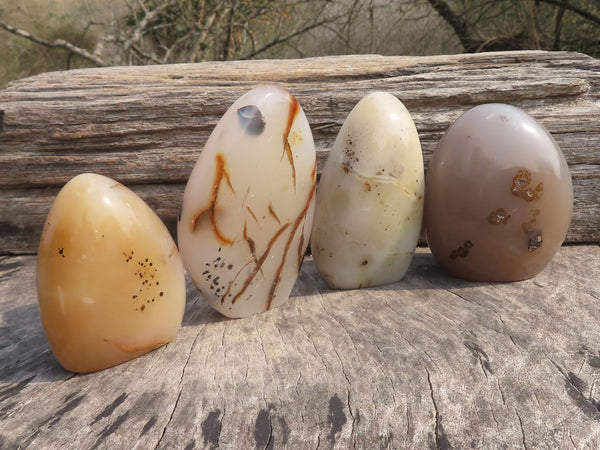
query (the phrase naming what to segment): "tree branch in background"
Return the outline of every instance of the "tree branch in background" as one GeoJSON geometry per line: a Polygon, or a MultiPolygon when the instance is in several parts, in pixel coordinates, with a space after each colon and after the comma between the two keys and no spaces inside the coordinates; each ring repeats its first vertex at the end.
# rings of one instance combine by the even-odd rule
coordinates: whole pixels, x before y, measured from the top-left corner
{"type": "Polygon", "coordinates": [[[62,39],[57,39],[53,41],[46,40],[35,36],[26,31],[18,29],[7,24],[0,22],[0,27],[9,32],[16,35],[27,39],[40,45],[52,48],[62,48],[71,52],[85,59],[90,61],[99,67],[106,67],[107,65],[104,61],[86,50],[78,47],[62,39]]]}
{"type": "MultiPolygon", "coordinates": [[[[505,4],[512,5],[507,9],[501,10],[500,15],[507,17],[509,11],[518,11],[518,7],[533,5],[536,9],[542,4],[549,5],[556,8],[556,14],[552,15],[553,19],[545,19],[544,25],[547,37],[542,43],[538,32],[544,33],[544,29],[537,29],[537,21],[522,22],[520,31],[509,35],[489,36],[485,28],[493,17],[485,11],[478,17],[469,19],[469,15],[464,11],[458,11],[451,3],[444,0],[427,0],[430,5],[450,26],[466,52],[495,51],[529,49],[535,48],[540,49],[557,50],[563,47],[567,40],[563,35],[565,24],[563,20],[565,13],[574,14],[595,25],[600,25],[600,17],[595,15],[593,7],[587,10],[575,5],[567,0],[537,0],[529,2],[486,1],[472,2],[480,7],[492,9],[505,4]]],[[[575,34],[576,38],[571,30],[568,48],[583,51],[591,48],[592,37],[575,34]]],[[[530,13],[528,17],[539,17],[535,11],[530,13]]],[[[508,31],[511,27],[505,26],[504,30],[508,31]]]]}
{"type": "Polygon", "coordinates": [[[169,6],[173,3],[173,0],[166,0],[151,11],[148,11],[145,7],[142,2],[138,2],[145,13],[144,18],[140,21],[131,33],[130,37],[122,44],[122,51],[126,52],[131,49],[132,45],[139,41],[146,27],[155,19],[169,6]]]}
{"type": "Polygon", "coordinates": [[[590,21],[600,25],[600,17],[597,16],[589,12],[568,3],[562,0],[538,0],[544,3],[554,5],[561,7],[564,5],[567,10],[573,12],[590,21]]]}
{"type": "Polygon", "coordinates": [[[311,30],[332,22],[338,19],[340,17],[331,17],[315,23],[310,24],[301,29],[295,31],[285,36],[280,37],[271,41],[260,48],[246,55],[237,59],[243,60],[250,59],[267,50],[279,44],[283,43],[311,30]]]}
{"type": "Polygon", "coordinates": [[[562,3],[557,12],[555,20],[554,39],[552,47],[553,50],[560,50],[560,38],[562,27],[562,21],[567,5],[567,0],[562,0],[562,3]]]}
{"type": "Polygon", "coordinates": [[[451,26],[466,52],[471,52],[477,50],[482,44],[480,40],[474,38],[471,33],[469,23],[462,17],[456,14],[444,0],[428,0],[431,5],[440,16],[451,26]]]}

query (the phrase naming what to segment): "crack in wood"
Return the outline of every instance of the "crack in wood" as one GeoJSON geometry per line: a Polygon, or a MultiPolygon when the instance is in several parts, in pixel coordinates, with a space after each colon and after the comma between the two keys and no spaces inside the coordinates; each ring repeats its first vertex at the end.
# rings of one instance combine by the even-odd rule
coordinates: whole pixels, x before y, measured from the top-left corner
{"type": "Polygon", "coordinates": [[[448,450],[452,449],[452,445],[451,445],[445,432],[442,423],[442,416],[439,411],[437,403],[435,399],[433,386],[430,373],[427,367],[423,365],[426,375],[431,400],[433,405],[434,411],[434,417],[435,421],[434,430],[434,440],[435,448],[439,450],[448,450]]]}
{"type": "Polygon", "coordinates": [[[500,429],[500,425],[495,415],[493,408],[490,408],[490,411],[491,415],[496,427],[496,429],[499,433],[500,429]]]}
{"type": "Polygon", "coordinates": [[[509,339],[513,345],[518,351],[521,356],[522,354],[522,352],[520,348],[516,343],[513,337],[510,333],[507,333],[507,335],[509,338],[509,339]]]}
{"type": "MultiPolygon", "coordinates": [[[[352,420],[350,426],[350,435],[353,440],[354,444],[356,443],[355,440],[356,439],[355,432],[355,426],[357,422],[357,418],[356,418],[351,406],[350,396],[351,397],[350,389],[348,389],[347,392],[347,397],[346,401],[349,413],[352,420]]],[[[358,420],[360,420],[360,415],[358,409],[357,412],[358,420]]]]}
{"type": "MultiPolygon", "coordinates": [[[[388,382],[391,388],[391,396],[393,401],[394,407],[394,411],[398,406],[395,394],[396,388],[395,384],[393,380],[389,375],[383,368],[382,365],[378,365],[377,369],[378,368],[380,372],[381,372],[388,382]]],[[[376,347],[382,356],[384,355],[383,350],[375,343],[376,347]]]]}
{"type": "Polygon", "coordinates": [[[493,370],[492,370],[490,365],[488,356],[484,350],[480,346],[474,342],[470,341],[464,341],[463,344],[472,354],[478,361],[482,371],[486,379],[488,378],[488,374],[493,374],[493,370]]]}
{"type": "Polygon", "coordinates": [[[497,377],[496,379],[496,383],[498,390],[499,391],[503,406],[507,407],[506,406],[506,402],[503,390],[502,389],[500,383],[500,381],[497,377]]]}
{"type": "Polygon", "coordinates": [[[176,398],[168,420],[163,429],[155,447],[155,450],[157,450],[162,442],[166,434],[167,429],[174,417],[175,412],[177,408],[182,392],[181,386],[180,386],[177,397],[176,398]]]}
{"type": "Polygon", "coordinates": [[[573,448],[577,449],[580,448],[576,445],[570,432],[569,431],[568,436],[570,441],[573,446],[573,448]]]}
{"type": "Polygon", "coordinates": [[[404,442],[409,442],[413,439],[414,433],[413,427],[412,426],[410,405],[407,402],[405,410],[406,426],[406,441],[404,442]]]}
{"type": "Polygon", "coordinates": [[[433,391],[433,386],[431,380],[429,371],[427,367],[423,366],[426,373],[430,396],[434,410],[434,417],[435,421],[434,432],[434,436],[435,440],[434,441],[436,449],[440,449],[439,440],[439,428],[440,418],[439,413],[435,399],[433,391]]]}
{"type": "Polygon", "coordinates": [[[521,436],[521,442],[523,446],[524,449],[527,450],[528,448],[526,441],[526,436],[524,428],[522,419],[517,409],[515,407],[515,413],[518,419],[518,421],[520,426],[521,436]]]}
{"type": "Polygon", "coordinates": [[[183,390],[183,381],[185,377],[185,373],[194,350],[200,335],[200,331],[198,331],[191,346],[185,362],[181,371],[181,374],[178,385],[178,393],[174,403],[168,420],[163,429],[155,447],[155,450],[160,446],[166,434],[167,430],[173,419],[179,403],[183,390]]]}

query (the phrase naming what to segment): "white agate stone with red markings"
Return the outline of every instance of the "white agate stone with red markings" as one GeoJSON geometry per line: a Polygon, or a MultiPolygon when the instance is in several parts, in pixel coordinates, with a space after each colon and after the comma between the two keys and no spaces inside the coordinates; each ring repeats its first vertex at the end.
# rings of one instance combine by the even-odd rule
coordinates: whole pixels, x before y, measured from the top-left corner
{"type": "Polygon", "coordinates": [[[186,298],[185,273],[177,248],[169,232],[161,220],[142,199],[129,189],[114,180],[100,175],[87,173],[76,176],[65,185],[58,194],[49,212],[40,241],[37,260],[37,290],[42,323],[51,348],[60,363],[66,369],[75,372],[93,372],[124,362],[150,351],[174,339],[179,329],[184,312],[186,298]]]}
{"type": "Polygon", "coordinates": [[[380,285],[397,281],[405,275],[417,244],[421,228],[423,209],[424,181],[423,161],[418,134],[409,112],[395,96],[382,92],[374,92],[362,99],[349,114],[338,134],[323,171],[318,189],[311,247],[316,266],[331,287],[347,289],[380,285]]]}
{"type": "Polygon", "coordinates": [[[287,300],[297,277],[309,240],[313,217],[316,182],[316,155],[309,124],[297,100],[288,91],[276,86],[260,86],[246,93],[231,106],[213,130],[190,176],[185,191],[178,226],[178,244],[188,273],[206,300],[217,310],[228,317],[243,317],[265,311],[280,305],[287,300]]]}

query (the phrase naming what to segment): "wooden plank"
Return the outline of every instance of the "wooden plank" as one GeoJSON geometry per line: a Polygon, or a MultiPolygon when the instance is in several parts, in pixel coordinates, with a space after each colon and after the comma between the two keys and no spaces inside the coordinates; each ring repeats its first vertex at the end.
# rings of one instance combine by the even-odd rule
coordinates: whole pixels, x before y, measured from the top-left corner
{"type": "MultiPolygon", "coordinates": [[[[245,61],[159,66],[89,69],[44,74],[11,83],[0,95],[0,252],[35,252],[37,241],[51,198],[48,194],[79,173],[91,170],[112,177],[152,197],[171,202],[174,195],[162,196],[164,186],[180,189],[184,184],[208,136],[223,113],[239,95],[258,84],[280,83],[298,98],[310,121],[319,155],[319,170],[345,117],[362,96],[373,90],[386,90],[399,97],[411,111],[421,138],[426,164],[445,129],[465,110],[477,104],[488,102],[511,103],[528,111],[550,130],[565,153],[573,176],[575,195],[575,211],[567,242],[595,242],[600,241],[600,91],[600,61],[580,54],[563,52],[531,52],[527,51],[426,57],[343,56],[281,61],[245,61]],[[40,188],[54,188],[40,196],[40,188]]],[[[166,215],[161,216],[171,227],[174,219],[172,205],[156,202],[166,215]]]]}
{"type": "MultiPolygon", "coordinates": [[[[50,188],[6,189],[0,194],[4,201],[0,201],[0,217],[7,217],[10,222],[7,226],[0,221],[0,248],[6,252],[15,254],[24,253],[24,249],[29,252],[36,252],[45,219],[54,198],[59,190],[58,186],[50,188]],[[21,205],[20,209],[15,207],[21,205]]],[[[146,201],[163,220],[173,236],[176,236],[177,219],[186,184],[173,184],[165,183],[160,185],[148,184],[131,185],[132,189],[146,201]]],[[[572,222],[569,232],[568,240],[584,240],[574,237],[581,236],[588,236],[594,239],[600,234],[600,223],[587,215],[590,214],[600,216],[600,203],[597,203],[594,196],[576,196],[575,201],[572,222]]],[[[597,166],[590,164],[579,164],[570,167],[575,189],[584,192],[598,192],[599,183],[597,166]]],[[[324,158],[320,158],[320,163],[324,163],[324,158]]],[[[426,242],[421,238],[421,245],[426,242]]]]}
{"type": "Polygon", "coordinates": [[[427,250],[419,250],[404,281],[383,287],[348,291],[328,290],[310,259],[305,264],[289,301],[280,308],[249,318],[228,321],[210,308],[189,283],[188,302],[183,326],[176,341],[135,360],[95,374],[74,375],[60,369],[49,350],[40,325],[35,292],[35,256],[0,257],[0,448],[63,448],[341,448],[597,448],[600,444],[600,329],[597,322],[600,315],[600,246],[564,246],[545,270],[535,278],[524,282],[491,284],[465,282],[444,275],[427,250]]]}

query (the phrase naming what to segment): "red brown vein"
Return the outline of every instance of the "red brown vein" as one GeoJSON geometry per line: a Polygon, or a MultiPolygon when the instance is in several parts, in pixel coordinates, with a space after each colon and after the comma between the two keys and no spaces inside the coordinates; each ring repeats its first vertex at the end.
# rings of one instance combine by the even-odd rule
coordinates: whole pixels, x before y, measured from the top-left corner
{"type": "Polygon", "coordinates": [[[192,232],[196,232],[200,219],[207,214],[214,234],[223,245],[231,245],[235,242],[223,234],[219,227],[216,218],[216,210],[220,188],[223,181],[223,179],[234,194],[235,194],[226,166],[225,158],[223,154],[219,153],[215,156],[216,164],[215,176],[211,192],[210,202],[207,207],[195,215],[191,221],[191,228],[192,232]]]}
{"type": "Polygon", "coordinates": [[[247,231],[247,226],[246,222],[244,223],[243,236],[244,240],[248,243],[252,257],[253,261],[257,261],[256,251],[256,247],[253,239],[248,236],[247,231]]]}
{"type": "Polygon", "coordinates": [[[270,215],[276,220],[279,225],[281,225],[281,222],[273,208],[272,202],[269,202],[268,210],[270,215]]]}
{"type": "Polygon", "coordinates": [[[256,223],[259,223],[259,221],[257,217],[250,207],[248,206],[246,206],[247,211],[248,211],[256,223]]]}
{"type": "Polygon", "coordinates": [[[292,223],[287,223],[278,230],[269,242],[265,251],[257,261],[256,265],[238,293],[234,296],[232,300],[233,305],[245,291],[254,279],[257,273],[262,270],[262,267],[266,260],[269,254],[272,249],[274,244],[284,232],[292,223]]]}
{"type": "Polygon", "coordinates": [[[290,95],[290,106],[286,128],[284,132],[283,139],[283,143],[284,151],[282,157],[286,155],[292,169],[292,174],[294,190],[296,189],[296,171],[294,162],[293,155],[289,141],[289,135],[294,121],[299,111],[300,107],[298,102],[293,95],[290,95]]]}
{"type": "MultiPolygon", "coordinates": [[[[316,189],[316,183],[314,183],[308,197],[307,201],[302,211],[296,219],[293,225],[293,227],[285,246],[281,261],[275,273],[275,276],[268,296],[265,310],[269,310],[273,301],[276,289],[281,279],[281,274],[286,261],[288,252],[292,242],[300,226],[304,221],[316,189]]],[[[303,232],[299,241],[299,247],[298,251],[302,253],[302,247],[304,243],[303,232]]],[[[297,269],[298,271],[300,268],[300,264],[299,262],[297,269]]]]}
{"type": "MultiPolygon", "coordinates": [[[[273,236],[269,242],[266,249],[260,257],[256,260],[256,264],[241,288],[232,299],[232,305],[241,297],[248,288],[258,273],[262,271],[262,267],[266,261],[276,242],[291,225],[292,230],[285,246],[281,261],[276,271],[274,280],[267,299],[266,310],[270,309],[276,288],[280,281],[283,268],[289,249],[298,229],[303,222],[310,206],[316,190],[316,183],[313,182],[312,188],[309,194],[304,207],[295,220],[282,225],[273,236]]],[[[230,283],[225,293],[222,298],[222,302],[229,293],[238,276],[242,272],[238,272],[236,276],[230,283]]],[[[304,240],[302,235],[299,244],[299,248],[298,252],[301,253],[304,240]]],[[[248,235],[244,237],[252,249],[254,243],[250,244],[248,235]]],[[[298,271],[300,266],[298,264],[298,271]]]]}

